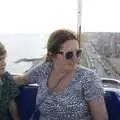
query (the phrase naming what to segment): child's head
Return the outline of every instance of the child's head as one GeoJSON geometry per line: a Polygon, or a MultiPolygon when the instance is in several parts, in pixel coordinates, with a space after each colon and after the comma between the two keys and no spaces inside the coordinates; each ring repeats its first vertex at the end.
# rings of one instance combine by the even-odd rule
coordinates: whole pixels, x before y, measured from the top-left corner
{"type": "Polygon", "coordinates": [[[0,76],[4,73],[6,64],[5,60],[6,56],[6,51],[4,46],[0,41],[0,76]]]}

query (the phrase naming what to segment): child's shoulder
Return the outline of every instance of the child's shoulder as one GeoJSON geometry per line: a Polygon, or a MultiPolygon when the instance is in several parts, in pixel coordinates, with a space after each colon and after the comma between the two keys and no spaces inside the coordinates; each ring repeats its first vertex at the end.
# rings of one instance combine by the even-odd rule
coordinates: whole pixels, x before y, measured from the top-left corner
{"type": "Polygon", "coordinates": [[[4,74],[3,79],[4,83],[4,87],[6,90],[7,91],[12,95],[10,96],[14,96],[14,94],[18,94],[19,92],[18,87],[15,82],[12,76],[9,72],[6,71],[4,74]]]}
{"type": "Polygon", "coordinates": [[[2,76],[3,81],[12,82],[14,82],[12,75],[7,71],[5,72],[4,73],[2,76]]]}
{"type": "Polygon", "coordinates": [[[6,70],[2,76],[4,77],[9,76],[11,76],[11,74],[7,71],[6,70]]]}

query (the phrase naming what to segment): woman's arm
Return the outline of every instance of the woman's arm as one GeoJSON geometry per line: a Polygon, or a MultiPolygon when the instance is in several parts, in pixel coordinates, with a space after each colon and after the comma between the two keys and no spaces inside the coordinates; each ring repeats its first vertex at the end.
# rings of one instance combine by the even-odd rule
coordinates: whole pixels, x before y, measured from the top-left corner
{"type": "Polygon", "coordinates": [[[9,111],[13,119],[14,120],[20,120],[20,118],[18,114],[17,104],[16,104],[14,100],[12,100],[9,105],[9,107],[8,105],[9,111]]]}
{"type": "Polygon", "coordinates": [[[26,85],[29,84],[29,81],[27,76],[25,75],[16,75],[14,76],[13,77],[13,78],[18,86],[26,85]]]}
{"type": "Polygon", "coordinates": [[[40,83],[41,79],[42,80],[45,73],[45,72],[48,68],[49,67],[47,63],[43,63],[43,64],[38,65],[35,67],[34,67],[30,70],[22,75],[17,75],[13,76],[13,77],[15,81],[18,86],[25,85],[29,84],[40,83]]]}
{"type": "Polygon", "coordinates": [[[100,96],[101,97],[97,97],[95,100],[88,102],[88,105],[92,115],[93,119],[94,120],[108,120],[108,117],[106,108],[104,100],[104,97],[100,96]]]}

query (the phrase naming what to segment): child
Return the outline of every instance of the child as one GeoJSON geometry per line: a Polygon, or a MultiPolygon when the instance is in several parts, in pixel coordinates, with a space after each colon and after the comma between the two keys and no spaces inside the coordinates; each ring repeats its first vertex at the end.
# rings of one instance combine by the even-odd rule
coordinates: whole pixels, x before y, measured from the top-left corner
{"type": "Polygon", "coordinates": [[[18,116],[17,107],[17,106],[14,100],[17,95],[18,97],[19,91],[11,75],[6,71],[5,70],[6,63],[5,62],[6,56],[6,52],[5,48],[1,42],[0,43],[0,120],[4,120],[8,119],[7,116],[7,111],[9,110],[10,113],[13,119],[14,120],[20,120],[18,116]]]}

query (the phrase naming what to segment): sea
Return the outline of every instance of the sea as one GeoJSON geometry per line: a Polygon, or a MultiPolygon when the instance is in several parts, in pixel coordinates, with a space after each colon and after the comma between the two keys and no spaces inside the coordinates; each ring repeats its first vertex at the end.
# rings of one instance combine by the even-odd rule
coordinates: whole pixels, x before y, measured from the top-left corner
{"type": "Polygon", "coordinates": [[[48,36],[50,35],[46,34],[0,34],[0,42],[2,42],[6,48],[7,52],[7,56],[6,61],[7,65],[6,66],[6,70],[12,73],[13,74],[21,74],[25,71],[30,68],[32,64],[31,62],[26,62],[16,63],[14,62],[22,58],[39,58],[45,55],[47,51],[46,49],[47,45],[48,36]]]}

